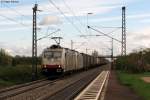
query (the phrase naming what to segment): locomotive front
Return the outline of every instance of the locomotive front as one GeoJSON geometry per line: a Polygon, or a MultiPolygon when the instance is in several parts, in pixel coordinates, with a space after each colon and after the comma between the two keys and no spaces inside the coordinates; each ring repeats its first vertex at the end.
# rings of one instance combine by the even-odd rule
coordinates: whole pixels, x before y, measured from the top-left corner
{"type": "Polygon", "coordinates": [[[42,72],[46,74],[51,74],[49,75],[54,74],[62,74],[63,71],[62,66],[62,55],[63,49],[61,48],[48,48],[44,50],[42,56],[42,72]]]}

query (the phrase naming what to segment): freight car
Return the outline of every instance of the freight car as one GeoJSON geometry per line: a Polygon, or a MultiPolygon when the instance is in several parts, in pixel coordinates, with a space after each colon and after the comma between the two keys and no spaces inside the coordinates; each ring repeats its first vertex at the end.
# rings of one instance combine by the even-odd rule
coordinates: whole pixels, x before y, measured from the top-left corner
{"type": "Polygon", "coordinates": [[[88,55],[89,54],[80,53],[74,50],[68,49],[69,48],[64,48],[58,45],[53,45],[50,47],[45,49],[42,54],[42,72],[48,74],[60,74],[68,72],[76,71],[78,70],[87,69],[91,67],[97,66],[103,64],[107,63],[106,62],[105,59],[100,58],[88,55]]]}

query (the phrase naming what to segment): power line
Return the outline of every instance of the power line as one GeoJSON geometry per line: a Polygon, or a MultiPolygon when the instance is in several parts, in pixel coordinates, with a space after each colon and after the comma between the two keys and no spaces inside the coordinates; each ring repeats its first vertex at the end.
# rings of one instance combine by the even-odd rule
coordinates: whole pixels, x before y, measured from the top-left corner
{"type": "Polygon", "coordinates": [[[49,0],[49,1],[60,13],[64,16],[67,21],[68,19],[68,22],[72,24],[72,25],[78,32],[82,34],[81,30],[68,18],[62,11],[63,10],[59,10],[61,9],[55,5],[56,4],[51,1],[53,0],[49,0]]]}
{"type": "Polygon", "coordinates": [[[99,25],[99,27],[97,26],[93,26],[91,27],[103,28],[121,28],[123,27],[119,27],[115,26],[114,27],[110,26],[105,26],[99,25]]]}
{"type": "Polygon", "coordinates": [[[12,8],[3,3],[2,4],[12,11],[22,16],[26,17],[30,18],[29,17],[23,14],[12,8]]]}
{"type": "MultiPolygon", "coordinates": [[[[82,34],[81,30],[71,21],[70,20],[62,11],[63,10],[59,10],[61,9],[55,5],[56,4],[51,1],[53,0],[49,0],[50,3],[61,13],[64,17],[64,19],[65,17],[67,21],[72,24],[72,25],[78,32],[82,34]]],[[[85,37],[84,37],[87,41],[88,43],[89,41],[92,42],[90,40],[85,37]]],[[[93,44],[94,44],[94,43],[93,42],[93,44]]]]}
{"type": "MultiPolygon", "coordinates": [[[[10,7],[3,3],[4,7],[5,6],[12,11],[23,17],[29,18],[32,19],[32,17],[27,16],[19,12],[13,8],[10,7]]],[[[37,16],[38,21],[39,19],[39,17],[37,16]]]]}
{"type": "Polygon", "coordinates": [[[84,37],[91,36],[89,37],[94,36],[92,37],[97,36],[105,36],[103,35],[99,35],[95,34],[97,35],[80,35],[80,37],[84,37]]]}
{"type": "Polygon", "coordinates": [[[42,39],[46,38],[55,33],[61,30],[59,29],[49,34],[38,39],[36,40],[38,41],[42,39]]]}
{"type": "Polygon", "coordinates": [[[122,43],[121,41],[117,39],[110,36],[109,35],[102,32],[89,26],[87,27],[90,28],[95,31],[97,31],[97,32],[106,36],[119,42],[122,43]]]}
{"type": "Polygon", "coordinates": [[[60,8],[56,6],[54,2],[51,0],[48,1],[61,13],[68,22],[72,24],[72,25],[79,33],[83,34],[79,28],[66,16],[63,12],[64,11],[60,10],[60,8]]]}
{"type": "Polygon", "coordinates": [[[62,0],[64,4],[69,10],[73,15],[74,16],[76,20],[78,20],[81,25],[85,26],[77,17],[75,13],[74,12],[70,7],[65,1],[66,0],[62,0]]]}
{"type": "Polygon", "coordinates": [[[19,24],[26,27],[30,27],[29,26],[19,22],[16,20],[3,15],[0,15],[2,17],[8,20],[19,24]]]}
{"type": "MultiPolygon", "coordinates": [[[[14,22],[26,27],[28,27],[28,26],[16,20],[3,15],[0,15],[2,17],[6,19],[14,22]]],[[[10,9],[12,11],[22,16],[26,17],[26,16],[19,12],[14,9],[11,8],[3,3],[3,5],[10,9]]]]}
{"type": "Polygon", "coordinates": [[[112,33],[120,29],[121,28],[117,28],[107,33],[107,35],[112,33]]]}

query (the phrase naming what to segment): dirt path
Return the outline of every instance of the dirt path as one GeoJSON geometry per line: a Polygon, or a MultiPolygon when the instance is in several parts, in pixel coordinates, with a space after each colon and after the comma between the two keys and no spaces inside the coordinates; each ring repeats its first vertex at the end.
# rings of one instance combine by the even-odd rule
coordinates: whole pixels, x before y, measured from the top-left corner
{"type": "Polygon", "coordinates": [[[148,83],[150,83],[150,77],[142,77],[141,79],[148,83]]]}
{"type": "Polygon", "coordinates": [[[126,86],[120,85],[117,79],[115,71],[111,71],[108,83],[108,86],[106,91],[105,98],[104,100],[144,100],[138,96],[130,89],[126,86]]]}

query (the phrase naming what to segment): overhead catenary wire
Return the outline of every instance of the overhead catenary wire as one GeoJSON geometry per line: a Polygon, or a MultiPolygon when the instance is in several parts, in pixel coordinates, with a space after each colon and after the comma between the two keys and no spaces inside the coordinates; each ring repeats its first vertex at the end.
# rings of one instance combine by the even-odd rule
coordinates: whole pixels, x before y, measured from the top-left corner
{"type": "MultiPolygon", "coordinates": [[[[73,27],[81,34],[83,34],[79,28],[67,17],[59,7],[57,7],[55,3],[51,0],[48,1],[59,11],[70,24],[72,24],[73,27]]],[[[87,38],[86,37],[86,39],[87,39],[87,38]]]]}
{"type": "MultiPolygon", "coordinates": [[[[31,17],[24,14],[18,11],[13,8],[10,7],[3,3],[2,4],[13,12],[14,12],[20,16],[26,18],[28,18],[32,20],[32,15],[31,17]]],[[[4,16],[6,19],[10,20],[8,19],[11,19],[12,22],[14,20],[14,21],[16,20],[11,18],[7,17],[7,18],[5,17],[7,16],[1,15],[4,16]]],[[[28,26],[24,24],[23,23],[18,21],[18,23],[23,24],[21,25],[28,26]]],[[[38,19],[39,19],[38,15],[37,18],[38,19]]]]}
{"type": "Polygon", "coordinates": [[[23,14],[12,8],[3,3],[2,4],[12,11],[24,17],[32,18],[33,17],[29,17],[23,14]]]}
{"type": "Polygon", "coordinates": [[[3,15],[0,15],[2,17],[8,20],[19,24],[25,27],[28,27],[29,29],[29,26],[20,22],[16,20],[3,15]]]}
{"type": "MultiPolygon", "coordinates": [[[[55,3],[51,0],[48,1],[59,11],[70,24],[72,24],[72,25],[78,32],[82,34],[81,30],[68,18],[59,7],[57,7],[55,3]]],[[[89,42],[90,41],[90,43],[95,44],[93,43],[92,42],[92,41],[88,39],[85,37],[84,38],[89,42]]]]}
{"type": "Polygon", "coordinates": [[[111,28],[115,29],[105,34],[110,34],[116,31],[121,29],[123,27],[105,27],[103,26],[99,27],[95,26],[91,26],[91,27],[104,28],[111,28]]]}
{"type": "MultiPolygon", "coordinates": [[[[79,20],[74,12],[65,1],[66,0],[61,0],[63,1],[65,5],[73,15],[74,17],[75,15],[75,19],[78,20],[81,25],[85,26],[87,25],[85,25],[79,20]]],[[[85,37],[84,38],[88,40],[86,41],[92,41],[90,40],[85,37]]],[[[82,45],[81,44],[81,46],[82,46],[82,45]]]]}
{"type": "Polygon", "coordinates": [[[117,28],[107,33],[107,35],[119,30],[121,28],[117,28]]]}
{"type": "Polygon", "coordinates": [[[51,0],[48,1],[59,11],[70,24],[81,34],[82,34],[81,30],[68,18],[63,12],[64,11],[60,10],[60,8],[56,6],[54,2],[51,0]]]}
{"type": "Polygon", "coordinates": [[[46,38],[55,33],[61,30],[59,29],[49,34],[38,39],[36,40],[38,41],[42,39],[46,38]]]}
{"type": "Polygon", "coordinates": [[[81,25],[81,26],[85,27],[86,25],[85,26],[77,16],[73,10],[71,8],[66,2],[65,0],[62,0],[64,4],[66,7],[67,9],[68,7],[68,9],[72,14],[75,18],[81,25]]]}
{"type": "MultiPolygon", "coordinates": [[[[26,27],[30,27],[28,25],[24,24],[23,23],[16,20],[12,18],[8,17],[4,15],[0,15],[2,17],[8,20],[19,24],[26,27]]],[[[26,17],[28,17],[24,15],[16,10],[12,8],[11,8],[3,3],[2,4],[12,11],[22,16],[26,17]]]]}
{"type": "Polygon", "coordinates": [[[81,22],[80,18],[79,20],[75,13],[71,8],[66,2],[65,0],[62,0],[64,4],[66,7],[67,9],[68,7],[68,9],[73,15],[78,22],[83,26],[86,26],[81,22]]]}
{"type": "Polygon", "coordinates": [[[120,28],[121,30],[122,27],[115,26],[117,27],[113,26],[115,27],[105,26],[99,25],[99,27],[97,26],[91,26],[91,27],[104,28],[120,28]]]}
{"type": "MultiPolygon", "coordinates": [[[[93,36],[97,36],[95,37],[100,36],[106,36],[107,34],[107,36],[112,33],[120,29],[118,26],[117,28],[105,34],[106,33],[100,32],[104,34],[98,35],[80,35],[80,37],[84,37],[91,36],[89,37],[93,36]]],[[[119,41],[117,38],[116,41],[120,42],[122,41],[119,41]]],[[[116,38],[111,37],[114,39],[116,38]]]]}
{"type": "MultiPolygon", "coordinates": [[[[95,34],[97,35],[80,35],[80,37],[84,37],[91,36],[105,36],[103,35],[99,35],[95,34]]],[[[117,29],[119,28],[115,29],[105,34],[107,34],[108,35],[120,29],[117,29]]]]}
{"type": "Polygon", "coordinates": [[[61,13],[68,22],[72,24],[72,25],[78,32],[82,34],[81,30],[68,18],[59,7],[58,8],[52,0],[49,0],[50,3],[61,13]]]}
{"type": "MultiPolygon", "coordinates": [[[[8,20],[17,23],[23,26],[25,26],[25,27],[31,27],[15,19],[8,17],[4,15],[0,15],[2,17],[8,20]]],[[[14,9],[11,9],[10,7],[7,6],[10,10],[18,14],[19,15],[24,17],[29,17],[19,12],[17,10],[14,9]]],[[[81,31],[79,29],[77,29],[78,30],[78,33],[80,31],[81,34],[81,31]]],[[[76,28],[77,26],[75,26],[76,28]]],[[[74,24],[74,23],[73,23],[74,24]]],[[[74,26],[74,25],[73,26],[74,26]]]]}
{"type": "Polygon", "coordinates": [[[97,32],[106,36],[119,42],[122,43],[121,41],[117,39],[110,36],[109,35],[102,32],[89,26],[87,27],[90,28],[95,31],[97,31],[97,32]]]}

